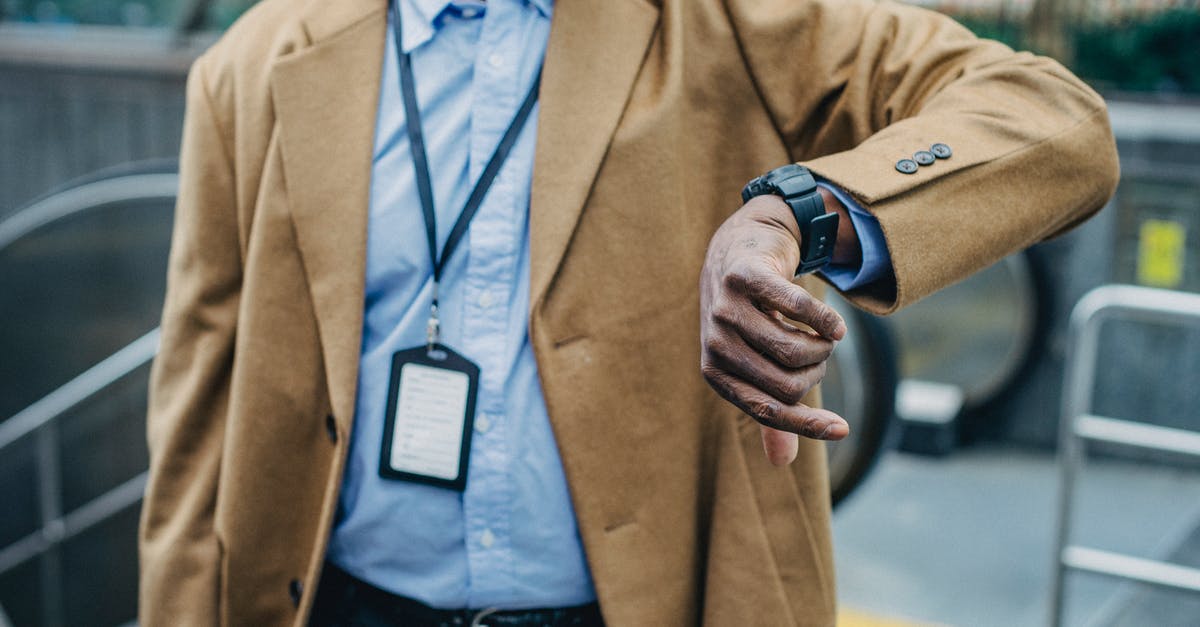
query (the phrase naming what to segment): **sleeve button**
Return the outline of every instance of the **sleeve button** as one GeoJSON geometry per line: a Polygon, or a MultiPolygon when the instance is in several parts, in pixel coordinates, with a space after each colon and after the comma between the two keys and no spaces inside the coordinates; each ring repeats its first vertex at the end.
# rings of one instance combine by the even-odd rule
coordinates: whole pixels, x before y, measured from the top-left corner
{"type": "Polygon", "coordinates": [[[905,158],[896,162],[895,167],[897,171],[906,174],[911,174],[916,173],[919,167],[916,161],[905,158]]]}
{"type": "Polygon", "coordinates": [[[943,143],[936,143],[931,148],[931,152],[936,158],[947,159],[952,156],[952,151],[950,147],[943,143]]]}
{"type": "Polygon", "coordinates": [[[933,164],[936,160],[935,156],[930,151],[918,151],[913,155],[914,160],[921,166],[927,166],[933,164]]]}

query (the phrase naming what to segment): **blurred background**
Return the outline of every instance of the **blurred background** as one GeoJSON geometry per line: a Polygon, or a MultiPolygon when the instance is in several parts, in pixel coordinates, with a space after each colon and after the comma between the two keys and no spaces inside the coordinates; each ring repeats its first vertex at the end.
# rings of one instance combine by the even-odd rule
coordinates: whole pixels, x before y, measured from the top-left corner
{"type": "MultiPolygon", "coordinates": [[[[827,401],[853,423],[854,437],[830,448],[839,582],[844,625],[1200,625],[1200,435],[1200,364],[1200,0],[921,0],[914,3],[952,15],[978,34],[1059,58],[1108,99],[1124,172],[1116,197],[1097,217],[1070,234],[1005,260],[981,274],[884,321],[841,306],[853,330],[834,358],[826,384],[827,401]],[[1070,312],[1091,291],[1073,326],[1070,312]]],[[[187,67],[251,2],[244,0],[0,0],[0,457],[0,625],[131,625],[136,613],[136,526],[146,463],[144,431],[145,390],[163,292],[187,67]]]]}

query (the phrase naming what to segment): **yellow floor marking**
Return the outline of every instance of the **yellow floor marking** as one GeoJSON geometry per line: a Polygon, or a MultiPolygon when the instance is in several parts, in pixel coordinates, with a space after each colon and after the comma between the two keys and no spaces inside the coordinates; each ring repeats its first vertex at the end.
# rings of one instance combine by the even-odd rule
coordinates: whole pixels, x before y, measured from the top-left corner
{"type": "Polygon", "coordinates": [[[915,621],[891,617],[883,617],[855,610],[843,608],[839,613],[837,627],[945,627],[935,623],[915,621]]]}

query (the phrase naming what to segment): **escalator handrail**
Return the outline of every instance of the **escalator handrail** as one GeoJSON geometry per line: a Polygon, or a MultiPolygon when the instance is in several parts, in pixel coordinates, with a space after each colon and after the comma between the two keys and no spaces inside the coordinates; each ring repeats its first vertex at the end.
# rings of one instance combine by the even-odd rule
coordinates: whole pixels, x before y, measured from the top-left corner
{"type": "MultiPolygon", "coordinates": [[[[109,519],[142,500],[149,471],[144,471],[64,516],[46,522],[40,529],[5,547],[0,547],[0,576],[60,544],[109,519]]],[[[0,627],[5,623],[0,620],[0,627]]]]}
{"type": "Polygon", "coordinates": [[[159,340],[159,329],[155,328],[39,400],[0,424],[0,456],[12,444],[46,426],[78,405],[112,385],[137,369],[149,363],[157,353],[159,340]]]}
{"type": "Polygon", "coordinates": [[[119,201],[144,198],[173,198],[177,195],[178,177],[176,171],[164,169],[160,171],[149,170],[135,171],[84,182],[74,182],[65,188],[36,200],[0,222],[0,251],[40,228],[67,217],[119,201]]]}

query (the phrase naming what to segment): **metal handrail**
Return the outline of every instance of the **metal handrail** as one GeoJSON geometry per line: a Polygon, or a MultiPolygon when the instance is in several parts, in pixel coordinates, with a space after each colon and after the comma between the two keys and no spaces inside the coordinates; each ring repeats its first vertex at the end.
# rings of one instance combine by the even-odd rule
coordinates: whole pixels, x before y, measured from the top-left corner
{"type": "Polygon", "coordinates": [[[0,453],[17,441],[35,432],[65,413],[152,360],[158,349],[159,329],[155,328],[17,414],[0,424],[0,453]]]}
{"type": "Polygon", "coordinates": [[[1101,324],[1113,320],[1132,320],[1140,323],[1179,326],[1200,325],[1200,295],[1167,290],[1123,285],[1107,285],[1092,290],[1076,304],[1070,319],[1059,450],[1060,490],[1049,623],[1061,625],[1067,570],[1090,572],[1180,590],[1200,592],[1200,569],[1070,544],[1069,540],[1076,476],[1082,468],[1088,441],[1186,455],[1200,455],[1200,432],[1162,427],[1092,414],[1090,410],[1098,360],[1101,324]]]}
{"type": "MultiPolygon", "coordinates": [[[[42,520],[40,529],[0,550],[0,575],[45,552],[64,541],[105,520],[140,500],[148,474],[144,472],[67,514],[61,512],[56,455],[39,454],[39,498],[42,520]]],[[[157,352],[160,331],[157,327],[20,412],[0,425],[0,453],[28,436],[49,432],[59,419],[72,409],[110,387],[152,360],[157,352]]],[[[55,450],[54,437],[39,440],[40,454],[55,450]]]]}
{"type": "MultiPolygon", "coordinates": [[[[149,474],[144,471],[68,513],[63,511],[59,420],[76,407],[102,393],[152,361],[157,352],[160,333],[157,327],[0,424],[0,456],[20,443],[30,443],[35,451],[34,479],[37,483],[38,529],[0,549],[0,575],[37,558],[40,580],[39,593],[44,625],[65,625],[64,583],[65,567],[59,545],[140,503],[149,474]]],[[[66,187],[36,200],[18,212],[0,222],[0,252],[53,223],[127,200],[174,199],[179,177],[167,163],[152,162],[105,171],[71,183],[66,187]]],[[[7,627],[7,618],[0,607],[0,627],[7,627]]]]}
{"type": "Polygon", "coordinates": [[[16,567],[117,514],[141,500],[149,473],[143,472],[82,506],[71,513],[47,522],[38,530],[0,550],[0,575],[16,567]]]}
{"type": "Polygon", "coordinates": [[[0,222],[0,250],[4,249],[35,231],[56,221],[114,203],[133,199],[174,198],[178,188],[178,175],[174,172],[134,172],[72,186],[39,199],[0,222]],[[131,194],[131,189],[136,190],[136,195],[131,194]]]}

